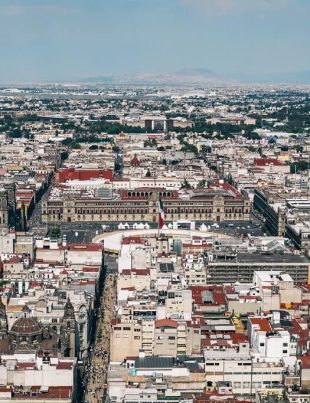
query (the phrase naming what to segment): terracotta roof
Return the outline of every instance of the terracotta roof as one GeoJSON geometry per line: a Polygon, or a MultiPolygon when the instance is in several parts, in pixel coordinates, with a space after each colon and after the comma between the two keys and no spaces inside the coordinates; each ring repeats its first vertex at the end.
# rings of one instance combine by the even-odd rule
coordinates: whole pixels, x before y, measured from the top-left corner
{"type": "Polygon", "coordinates": [[[270,323],[267,318],[251,317],[249,319],[252,325],[258,325],[261,331],[265,331],[268,332],[272,331],[272,327],[271,327],[270,323]]]}
{"type": "Polygon", "coordinates": [[[100,269],[99,267],[83,267],[82,271],[85,272],[93,272],[97,273],[100,269]]]}
{"type": "Polygon", "coordinates": [[[155,326],[156,328],[163,327],[177,328],[177,322],[173,320],[167,319],[163,319],[159,320],[156,320],[155,322],[155,326]]]}
{"type": "Polygon", "coordinates": [[[85,252],[94,251],[100,251],[103,249],[103,245],[99,243],[98,244],[94,243],[88,244],[75,244],[71,243],[66,247],[64,247],[64,249],[68,249],[70,251],[87,251],[85,252]]]}
{"type": "Polygon", "coordinates": [[[254,161],[254,162],[256,166],[260,166],[273,165],[282,166],[283,164],[279,162],[276,158],[256,158],[254,161]]]}
{"type": "Polygon", "coordinates": [[[71,361],[62,361],[57,364],[56,369],[66,370],[71,369],[72,369],[73,365],[73,362],[71,361]]]}
{"type": "Polygon", "coordinates": [[[131,244],[144,244],[144,242],[142,238],[138,236],[129,236],[131,237],[127,237],[122,240],[122,244],[124,245],[131,244]]]}
{"type": "Polygon", "coordinates": [[[246,342],[248,341],[248,337],[245,334],[241,333],[231,333],[230,335],[233,345],[235,345],[246,342]]]}
{"type": "Polygon", "coordinates": [[[307,354],[307,356],[297,356],[296,358],[300,360],[301,362],[301,368],[304,369],[309,369],[310,367],[310,358],[307,354]]]}
{"type": "Polygon", "coordinates": [[[17,369],[21,370],[28,369],[35,369],[35,363],[33,362],[18,362],[16,368],[17,369]]]}

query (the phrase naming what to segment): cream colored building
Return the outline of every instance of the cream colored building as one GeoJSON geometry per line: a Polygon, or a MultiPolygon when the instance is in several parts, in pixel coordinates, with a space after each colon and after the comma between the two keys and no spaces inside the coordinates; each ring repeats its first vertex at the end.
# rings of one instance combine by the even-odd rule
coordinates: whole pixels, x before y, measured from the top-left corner
{"type": "Polygon", "coordinates": [[[112,328],[110,339],[110,362],[122,362],[127,357],[138,356],[139,352],[142,348],[142,325],[136,321],[129,322],[122,322],[114,324],[112,328]]]}
{"type": "Polygon", "coordinates": [[[130,270],[123,270],[121,274],[120,274],[118,278],[117,287],[118,291],[125,288],[130,288],[134,287],[137,291],[149,290],[150,288],[151,283],[150,270],[148,269],[143,269],[139,270],[134,269],[130,270]]]}

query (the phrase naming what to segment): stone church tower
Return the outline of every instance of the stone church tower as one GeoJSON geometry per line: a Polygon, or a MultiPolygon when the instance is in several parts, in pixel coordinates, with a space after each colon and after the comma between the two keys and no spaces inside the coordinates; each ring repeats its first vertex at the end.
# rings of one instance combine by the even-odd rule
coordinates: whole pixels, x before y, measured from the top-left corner
{"type": "Polygon", "coordinates": [[[2,301],[1,296],[0,299],[0,340],[2,340],[6,338],[8,334],[8,325],[5,306],[2,301]]]}
{"type": "Polygon", "coordinates": [[[65,305],[64,309],[64,313],[62,321],[63,325],[63,333],[62,352],[65,357],[75,357],[77,353],[78,347],[76,341],[76,323],[74,311],[74,308],[69,298],[65,305]]]}
{"type": "Polygon", "coordinates": [[[3,188],[0,188],[0,228],[4,228],[8,229],[9,227],[9,223],[8,204],[8,195],[7,191],[3,188]]]}

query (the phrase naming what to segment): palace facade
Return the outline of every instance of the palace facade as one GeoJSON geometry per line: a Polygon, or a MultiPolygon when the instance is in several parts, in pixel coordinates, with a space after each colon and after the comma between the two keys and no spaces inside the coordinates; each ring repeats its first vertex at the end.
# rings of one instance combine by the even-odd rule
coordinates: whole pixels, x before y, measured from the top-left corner
{"type": "Polygon", "coordinates": [[[127,190],[121,191],[116,195],[104,198],[96,197],[95,193],[69,192],[57,189],[57,193],[52,191],[42,203],[42,221],[46,223],[51,222],[82,222],[99,221],[132,222],[143,221],[156,223],[158,219],[158,201],[161,197],[165,214],[165,221],[189,220],[204,221],[249,220],[251,207],[249,199],[236,191],[232,186],[226,184],[225,188],[215,189],[193,189],[181,192],[158,189],[137,189],[133,191],[127,190]]]}

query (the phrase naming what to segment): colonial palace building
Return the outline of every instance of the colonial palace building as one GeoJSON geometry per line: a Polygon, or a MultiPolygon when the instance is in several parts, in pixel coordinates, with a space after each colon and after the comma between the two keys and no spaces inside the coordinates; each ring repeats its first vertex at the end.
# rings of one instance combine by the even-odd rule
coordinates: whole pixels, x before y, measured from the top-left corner
{"type": "Polygon", "coordinates": [[[204,221],[249,220],[250,216],[250,201],[247,197],[242,195],[233,187],[225,183],[215,187],[204,189],[193,189],[178,191],[172,191],[155,188],[146,188],[131,190],[122,190],[115,194],[99,195],[93,190],[81,191],[83,190],[73,191],[63,187],[54,187],[42,202],[42,221],[46,223],[51,222],[84,222],[97,221],[133,222],[142,221],[155,223],[158,219],[158,198],[162,199],[165,215],[165,221],[189,220],[204,221]]]}

